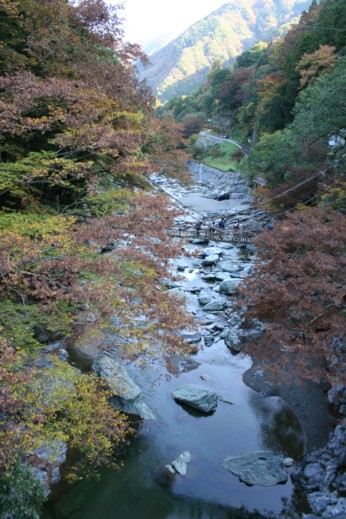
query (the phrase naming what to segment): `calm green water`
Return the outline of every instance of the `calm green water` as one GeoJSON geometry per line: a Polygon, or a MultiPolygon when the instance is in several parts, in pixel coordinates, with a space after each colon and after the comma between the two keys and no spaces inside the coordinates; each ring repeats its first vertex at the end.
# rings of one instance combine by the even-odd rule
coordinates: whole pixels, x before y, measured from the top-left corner
{"type": "MultiPolygon", "coordinates": [[[[290,483],[269,488],[254,486],[250,488],[219,466],[219,462],[228,455],[256,449],[269,449],[297,458],[302,454],[304,448],[302,432],[298,421],[289,406],[277,397],[264,398],[243,384],[242,374],[250,365],[250,359],[232,357],[222,341],[196,355],[196,360],[201,364],[194,370],[166,379],[164,370],[137,370],[132,366],[130,373],[147,396],[146,401],[157,417],[156,421],[144,422],[126,457],[124,467],[119,471],[103,470],[99,481],[82,482],[66,492],[54,504],[54,508],[44,513],[41,519],[98,519],[123,519],[128,518],[151,519],[161,518],[170,519],[237,517],[235,510],[245,506],[249,511],[253,510],[279,512],[282,506],[281,497],[290,497],[292,490],[290,483]],[[220,401],[214,414],[205,417],[176,403],[169,393],[182,383],[192,383],[206,386],[235,403],[231,405],[220,401]],[[186,477],[177,475],[170,482],[162,477],[161,468],[185,450],[190,450],[192,457],[186,477]],[[207,381],[200,379],[201,375],[209,377],[207,381]]],[[[250,517],[243,511],[238,517],[250,517]]]]}

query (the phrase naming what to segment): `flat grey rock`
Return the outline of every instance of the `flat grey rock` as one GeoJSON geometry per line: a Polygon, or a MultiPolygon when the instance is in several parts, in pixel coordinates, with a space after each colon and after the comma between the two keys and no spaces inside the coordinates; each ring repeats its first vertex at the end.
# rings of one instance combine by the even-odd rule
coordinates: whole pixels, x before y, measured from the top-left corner
{"type": "Polygon", "coordinates": [[[209,312],[214,312],[221,311],[225,308],[226,304],[226,302],[223,298],[219,297],[210,301],[210,302],[205,305],[204,310],[204,311],[209,312]]]}
{"type": "Polygon", "coordinates": [[[268,487],[287,482],[288,476],[284,467],[282,458],[269,451],[254,451],[228,457],[220,462],[221,466],[233,474],[239,477],[239,480],[249,485],[258,485],[268,487]]]}

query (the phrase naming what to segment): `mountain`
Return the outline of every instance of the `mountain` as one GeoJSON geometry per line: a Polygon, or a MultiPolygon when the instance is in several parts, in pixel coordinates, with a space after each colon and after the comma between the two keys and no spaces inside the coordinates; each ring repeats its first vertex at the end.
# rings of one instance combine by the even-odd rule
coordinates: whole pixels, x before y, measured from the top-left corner
{"type": "Polygon", "coordinates": [[[149,56],[154,53],[159,51],[162,48],[167,45],[173,40],[175,35],[171,33],[164,33],[159,35],[152,39],[143,42],[142,45],[144,52],[149,56]]]}
{"type": "Polygon", "coordinates": [[[311,0],[238,0],[234,2],[229,2],[194,24],[180,36],[150,56],[151,64],[145,68],[139,68],[139,79],[146,79],[159,100],[163,101],[189,93],[205,81],[208,72],[215,61],[220,60],[226,64],[230,64],[243,52],[247,50],[257,41],[269,41],[278,35],[286,32],[288,24],[296,21],[303,10],[309,7],[311,0]]]}

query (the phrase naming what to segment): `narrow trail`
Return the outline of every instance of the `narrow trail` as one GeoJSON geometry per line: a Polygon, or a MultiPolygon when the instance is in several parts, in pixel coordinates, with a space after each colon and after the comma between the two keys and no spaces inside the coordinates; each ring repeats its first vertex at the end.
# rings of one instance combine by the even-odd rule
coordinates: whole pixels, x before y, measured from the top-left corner
{"type": "Polygon", "coordinates": [[[211,135],[209,132],[205,131],[206,132],[201,132],[213,139],[217,141],[225,142],[229,142],[239,147],[246,157],[248,157],[250,152],[250,147],[239,143],[239,142],[231,138],[225,137],[220,137],[215,135],[211,135]]]}

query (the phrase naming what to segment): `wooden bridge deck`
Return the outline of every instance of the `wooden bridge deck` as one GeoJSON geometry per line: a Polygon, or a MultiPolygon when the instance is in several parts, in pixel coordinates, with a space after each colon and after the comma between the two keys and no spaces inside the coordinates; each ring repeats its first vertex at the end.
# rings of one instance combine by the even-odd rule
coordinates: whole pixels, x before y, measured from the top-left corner
{"type": "Polygon", "coordinates": [[[195,226],[189,227],[184,226],[182,227],[177,226],[172,228],[168,229],[168,236],[173,237],[177,237],[181,238],[211,240],[220,242],[237,243],[241,243],[248,244],[253,242],[256,236],[254,233],[245,232],[240,230],[240,231],[221,229],[218,228],[214,230],[206,229],[201,229],[200,231],[196,231],[195,226]]]}

